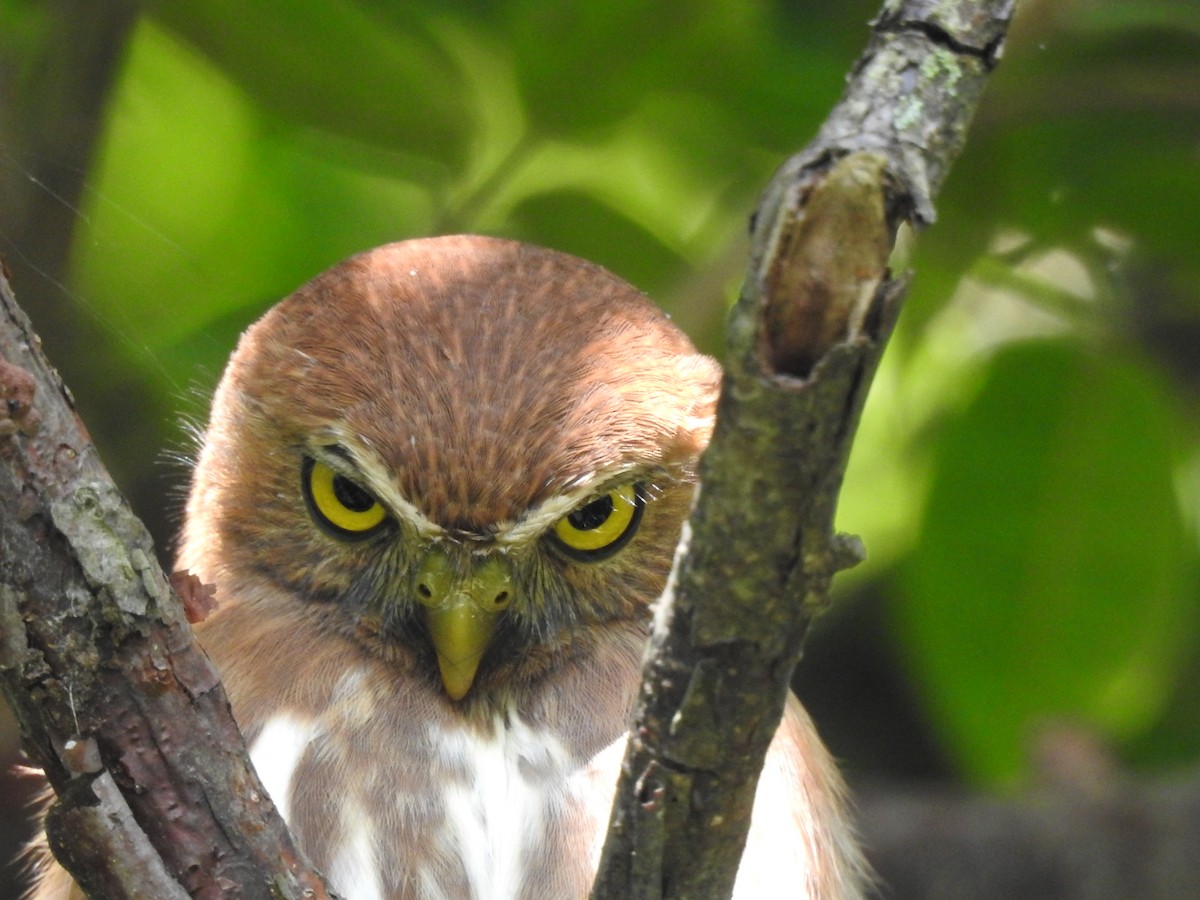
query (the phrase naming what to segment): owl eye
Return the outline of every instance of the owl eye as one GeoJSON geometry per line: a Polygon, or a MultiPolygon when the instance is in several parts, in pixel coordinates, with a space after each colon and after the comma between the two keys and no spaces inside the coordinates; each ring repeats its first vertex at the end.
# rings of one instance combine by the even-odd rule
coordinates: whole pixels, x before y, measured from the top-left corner
{"type": "Polygon", "coordinates": [[[386,519],[386,511],[375,497],[359,485],[339,473],[323,462],[306,457],[302,466],[302,486],[310,513],[317,523],[333,535],[345,539],[361,539],[372,535],[386,519]]]}
{"type": "Polygon", "coordinates": [[[605,558],[623,547],[634,534],[640,521],[644,505],[644,497],[640,485],[627,485],[614,489],[574,510],[555,524],[553,534],[560,548],[573,558],[591,560],[605,558]]]}

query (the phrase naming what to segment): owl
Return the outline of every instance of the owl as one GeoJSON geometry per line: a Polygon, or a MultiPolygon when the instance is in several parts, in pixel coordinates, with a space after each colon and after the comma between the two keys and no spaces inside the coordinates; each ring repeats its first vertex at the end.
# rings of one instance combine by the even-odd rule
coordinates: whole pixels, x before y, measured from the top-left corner
{"type": "MultiPolygon", "coordinates": [[[[694,492],[697,460],[710,435],[721,374],[649,300],[605,269],[557,252],[498,239],[458,236],[395,243],[351,258],[314,279],[272,309],[243,335],[218,388],[191,487],[177,566],[216,586],[219,609],[197,627],[200,641],[219,670],[260,779],[304,850],[340,896],[355,900],[575,900],[587,897],[602,847],[656,599],[663,591],[694,492]]],[[[767,755],[735,897],[850,898],[860,896],[861,865],[844,809],[840,777],[794,697],[767,755]]],[[[42,898],[65,888],[61,874],[44,882],[42,898]]]]}

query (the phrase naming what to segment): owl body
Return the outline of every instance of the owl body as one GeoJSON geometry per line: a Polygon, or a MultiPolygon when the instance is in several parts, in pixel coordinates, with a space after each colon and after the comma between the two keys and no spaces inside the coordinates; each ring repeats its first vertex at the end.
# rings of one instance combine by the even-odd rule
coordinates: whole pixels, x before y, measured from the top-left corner
{"type": "MultiPolygon", "coordinates": [[[[388,245],[337,265],[284,300],[245,333],[221,381],[193,479],[178,564],[217,588],[218,610],[196,629],[220,673],[262,781],[306,853],[347,900],[579,900],[586,897],[598,862],[656,600],[663,591],[694,490],[695,465],[711,431],[720,370],[639,293],[599,267],[553,251],[482,237],[447,237],[388,245]]],[[[794,698],[767,756],[736,897],[857,898],[862,868],[842,806],[841,780],[794,698]]]]}
{"type": "Polygon", "coordinates": [[[465,713],[439,687],[362,653],[352,642],[329,641],[318,630],[285,618],[287,633],[273,633],[277,625],[219,616],[201,634],[206,643],[223,648],[214,653],[248,741],[256,769],[302,847],[340,895],[351,898],[577,898],[585,897],[599,856],[630,704],[617,674],[637,670],[643,639],[635,629],[610,628],[592,651],[580,654],[564,677],[517,697],[492,697],[465,713]],[[274,667],[287,691],[265,693],[256,683],[251,660],[274,667]],[[321,649],[298,657],[286,649],[302,635],[321,649]]]}

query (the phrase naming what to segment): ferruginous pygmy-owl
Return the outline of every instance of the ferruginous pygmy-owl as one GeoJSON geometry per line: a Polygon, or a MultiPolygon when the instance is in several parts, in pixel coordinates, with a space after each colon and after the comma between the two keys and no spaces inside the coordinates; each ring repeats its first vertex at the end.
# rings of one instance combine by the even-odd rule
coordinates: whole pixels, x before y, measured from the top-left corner
{"type": "MultiPolygon", "coordinates": [[[[217,588],[218,610],[198,627],[201,642],[219,669],[261,779],[303,848],[341,896],[355,900],[394,898],[577,900],[586,896],[597,865],[647,642],[652,606],[662,591],[692,498],[696,463],[711,431],[720,373],[644,296],[605,270],[564,254],[492,238],[447,237],[394,244],[354,257],[316,278],[271,310],[244,335],[222,378],[193,480],[178,564],[217,588]]],[[[738,874],[737,898],[859,897],[861,864],[845,817],[840,779],[801,707],[792,697],[761,776],[748,843],[738,874]]],[[[47,897],[66,882],[60,874],[43,885],[47,897]]]]}

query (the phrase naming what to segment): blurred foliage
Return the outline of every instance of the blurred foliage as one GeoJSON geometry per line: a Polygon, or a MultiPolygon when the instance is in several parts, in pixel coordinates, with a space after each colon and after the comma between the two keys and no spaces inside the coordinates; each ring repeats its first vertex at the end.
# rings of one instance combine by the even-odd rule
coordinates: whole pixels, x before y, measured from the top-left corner
{"type": "MultiPolygon", "coordinates": [[[[889,643],[959,773],[995,784],[1014,784],[1025,773],[1028,741],[1040,724],[1058,719],[1095,727],[1136,764],[1164,766],[1200,757],[1199,573],[1200,451],[1196,426],[1200,352],[1200,7],[1195,0],[1024,0],[1006,56],[939,206],[940,223],[918,239],[912,295],[870,400],[845,489],[840,525],[864,536],[871,560],[841,580],[846,595],[885,597],[889,643]]],[[[208,392],[240,330],[272,302],[343,256],[393,239],[465,229],[551,245],[601,262],[660,300],[707,351],[720,354],[720,325],[744,266],[746,219],[772,170],[814,132],[864,44],[875,1],[635,0],[388,3],[383,0],[148,0],[128,47],[79,212],[65,301],[102,323],[110,339],[104,364],[79,377],[100,392],[135,373],[159,399],[200,418],[208,392]]],[[[180,443],[156,422],[116,424],[146,431],[146,456],[109,460],[124,482],[146,477],[163,445],[180,443]]],[[[35,3],[0,0],[0,24],[14,41],[39,39],[35,3]]],[[[21,148],[0,136],[4,163],[22,166],[21,148]]],[[[0,227],[8,247],[33,240],[0,227]]],[[[855,628],[853,608],[834,627],[855,628]]]]}

